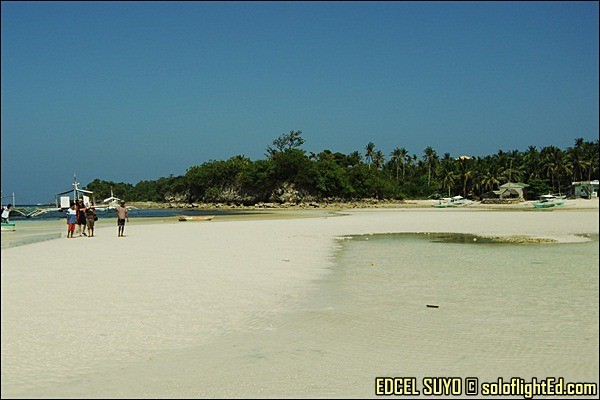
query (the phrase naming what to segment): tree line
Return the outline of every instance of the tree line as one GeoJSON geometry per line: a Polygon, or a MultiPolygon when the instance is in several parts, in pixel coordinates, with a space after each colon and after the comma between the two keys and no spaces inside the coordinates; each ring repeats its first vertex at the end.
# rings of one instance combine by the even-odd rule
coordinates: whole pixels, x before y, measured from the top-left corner
{"type": "Polygon", "coordinates": [[[140,181],[135,185],[95,179],[86,188],[94,191],[97,199],[110,196],[111,187],[115,196],[130,201],[156,201],[215,202],[246,205],[263,202],[305,201],[322,200],[349,201],[370,198],[395,200],[427,198],[437,194],[478,198],[507,182],[527,183],[526,196],[532,198],[548,193],[568,193],[572,182],[599,179],[599,141],[586,141],[582,138],[576,138],[573,145],[563,150],[554,146],[539,148],[530,145],[525,151],[499,151],[495,154],[479,157],[452,157],[449,152],[441,155],[429,145],[420,155],[412,154],[404,147],[397,147],[387,156],[370,141],[362,151],[354,151],[348,154],[326,150],[316,153],[303,150],[302,131],[290,131],[274,140],[266,150],[265,158],[254,161],[240,154],[225,160],[213,160],[189,167],[184,175],[163,177],[156,180],[140,181]]]}

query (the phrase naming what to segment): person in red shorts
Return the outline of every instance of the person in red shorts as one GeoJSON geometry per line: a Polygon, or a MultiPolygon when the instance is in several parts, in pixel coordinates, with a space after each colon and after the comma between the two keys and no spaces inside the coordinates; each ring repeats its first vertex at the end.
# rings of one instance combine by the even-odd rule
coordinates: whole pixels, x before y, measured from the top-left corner
{"type": "Polygon", "coordinates": [[[77,221],[77,215],[76,206],[74,203],[69,210],[67,212],[67,223],[68,227],[67,238],[71,238],[75,237],[73,235],[75,230],[75,226],[77,221]]]}

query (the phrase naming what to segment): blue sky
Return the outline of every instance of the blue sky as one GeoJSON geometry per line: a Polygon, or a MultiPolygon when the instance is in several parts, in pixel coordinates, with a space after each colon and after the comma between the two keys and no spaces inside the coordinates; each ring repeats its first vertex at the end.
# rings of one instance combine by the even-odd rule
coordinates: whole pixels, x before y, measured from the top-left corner
{"type": "Polygon", "coordinates": [[[2,188],[4,196],[14,192],[20,202],[44,202],[53,199],[54,193],[70,188],[74,172],[84,185],[95,178],[133,183],[185,172],[191,166],[240,154],[255,159],[264,158],[265,149],[279,134],[302,129],[306,151],[362,151],[370,140],[387,155],[397,146],[421,156],[424,148],[431,145],[438,153],[485,155],[501,150],[525,150],[528,145],[570,147],[577,136],[591,141],[599,138],[598,2],[280,2],[1,2],[1,96],[2,188]]]}

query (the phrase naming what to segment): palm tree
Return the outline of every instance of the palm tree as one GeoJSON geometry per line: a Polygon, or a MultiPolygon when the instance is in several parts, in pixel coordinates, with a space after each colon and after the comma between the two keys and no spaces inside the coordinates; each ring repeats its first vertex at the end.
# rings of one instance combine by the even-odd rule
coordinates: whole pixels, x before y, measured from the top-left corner
{"type": "Polygon", "coordinates": [[[399,164],[402,157],[400,150],[397,146],[390,154],[390,160],[395,163],[396,169],[396,180],[398,183],[399,177],[399,164]]]}
{"type": "Polygon", "coordinates": [[[361,154],[357,151],[355,151],[347,155],[346,160],[346,164],[350,167],[354,167],[358,165],[362,162],[362,158],[361,154]]]}
{"type": "Polygon", "coordinates": [[[472,188],[480,197],[483,193],[483,180],[482,167],[482,163],[480,159],[476,159],[474,165],[471,167],[472,171],[471,180],[472,184],[472,188]]]}
{"type": "Polygon", "coordinates": [[[580,137],[576,138],[574,147],[568,149],[573,165],[573,181],[580,181],[583,177],[583,171],[588,165],[589,161],[585,158],[584,153],[584,139],[580,137]]]}
{"type": "Polygon", "coordinates": [[[403,147],[399,149],[400,156],[400,160],[402,164],[402,169],[403,175],[402,173],[403,180],[404,182],[405,176],[405,167],[407,162],[409,162],[408,158],[409,158],[408,150],[405,148],[403,147]]]}
{"type": "Polygon", "coordinates": [[[424,152],[423,160],[424,160],[428,167],[428,186],[430,183],[431,177],[431,173],[432,165],[434,161],[436,156],[436,152],[431,146],[427,146],[424,152]]]}
{"type": "Polygon", "coordinates": [[[510,182],[519,182],[522,180],[524,173],[524,168],[521,164],[513,166],[515,160],[511,158],[509,162],[509,167],[501,170],[500,177],[503,181],[510,182]]]}
{"type": "Polygon", "coordinates": [[[527,181],[534,178],[538,178],[540,175],[540,154],[535,146],[529,146],[523,157],[524,161],[524,167],[526,179],[527,181]]]}
{"type": "Polygon", "coordinates": [[[450,153],[445,153],[443,157],[438,165],[438,172],[435,174],[441,178],[441,189],[448,189],[448,196],[450,196],[450,191],[454,184],[457,177],[455,171],[453,159],[451,157],[450,153]]]}
{"type": "Polygon", "coordinates": [[[599,164],[599,140],[597,139],[593,142],[587,142],[585,146],[585,158],[589,165],[588,170],[588,181],[591,181],[592,174],[598,177],[598,172],[600,167],[599,164]]]}
{"type": "Polygon", "coordinates": [[[551,178],[551,185],[554,190],[555,184],[555,178],[557,153],[561,150],[552,145],[551,146],[544,147],[540,153],[541,159],[541,169],[547,176],[551,178]]]}
{"type": "Polygon", "coordinates": [[[572,180],[577,181],[583,180],[583,172],[587,169],[589,165],[589,161],[585,157],[583,151],[569,148],[568,153],[573,167],[573,171],[572,180]]]}
{"type": "Polygon", "coordinates": [[[483,175],[482,180],[482,184],[484,188],[490,190],[488,191],[493,191],[495,187],[495,186],[500,184],[500,180],[498,178],[498,173],[497,169],[490,169],[483,175]]]}
{"type": "Polygon", "coordinates": [[[459,176],[461,179],[463,190],[463,197],[467,197],[467,185],[468,181],[473,173],[470,167],[472,158],[467,156],[462,156],[457,158],[458,162],[459,176]]]}
{"type": "Polygon", "coordinates": [[[378,150],[374,152],[372,156],[373,163],[376,169],[380,169],[382,166],[385,160],[385,158],[381,150],[378,150]]]}
{"type": "Polygon", "coordinates": [[[369,169],[371,164],[373,160],[374,150],[375,146],[373,142],[369,142],[366,147],[365,150],[366,150],[365,157],[369,165],[369,169]]]}
{"type": "Polygon", "coordinates": [[[572,173],[572,169],[573,167],[572,163],[568,154],[560,151],[556,155],[555,166],[557,177],[558,189],[558,193],[561,194],[561,171],[568,175],[572,173]]]}

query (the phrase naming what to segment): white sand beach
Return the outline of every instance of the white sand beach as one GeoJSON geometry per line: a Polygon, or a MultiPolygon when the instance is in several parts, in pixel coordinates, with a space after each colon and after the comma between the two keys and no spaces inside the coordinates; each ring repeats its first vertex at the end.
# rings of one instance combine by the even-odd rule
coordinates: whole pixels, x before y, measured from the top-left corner
{"type": "MultiPolygon", "coordinates": [[[[312,218],[251,220],[170,224],[136,224],[135,218],[127,225],[124,238],[117,238],[116,227],[99,227],[94,238],[57,239],[2,250],[1,306],[2,350],[2,397],[255,397],[360,396],[373,393],[372,382],[354,382],[350,387],[364,386],[363,391],[319,391],[313,382],[295,382],[294,361],[287,370],[272,371],[259,359],[240,365],[223,366],[218,375],[215,368],[232,359],[237,341],[262,332],[269,335],[274,329],[273,320],[290,311],[307,309],[306,298],[330,272],[338,237],[350,235],[401,232],[447,232],[505,236],[522,235],[555,239],[561,242],[586,241],[580,234],[599,234],[598,200],[590,207],[543,212],[527,211],[496,211],[472,209],[380,209],[347,211],[334,216],[312,218]],[[269,373],[282,375],[276,379],[286,381],[276,388],[267,380],[261,379],[269,373]]],[[[463,371],[466,376],[487,371],[463,371]]]]}

